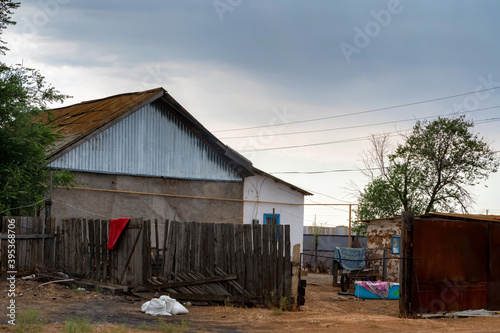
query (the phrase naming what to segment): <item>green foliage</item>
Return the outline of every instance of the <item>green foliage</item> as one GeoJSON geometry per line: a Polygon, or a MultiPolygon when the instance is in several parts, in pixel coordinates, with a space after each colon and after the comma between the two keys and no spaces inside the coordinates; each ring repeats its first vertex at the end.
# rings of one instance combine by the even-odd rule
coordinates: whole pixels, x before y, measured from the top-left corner
{"type": "MultiPolygon", "coordinates": [[[[13,2],[10,0],[0,0],[0,35],[2,35],[3,31],[9,25],[13,25],[17,22],[11,21],[11,16],[14,12],[12,10],[16,9],[20,6],[20,2],[13,2]]],[[[9,50],[5,45],[7,43],[0,39],[0,55],[5,55],[5,52],[9,50]]]]}
{"type": "Polygon", "coordinates": [[[163,321],[160,321],[160,325],[159,330],[160,332],[171,333],[180,333],[184,332],[188,329],[191,324],[191,322],[190,321],[182,320],[180,324],[178,323],[167,323],[163,321]]]}
{"type": "Polygon", "coordinates": [[[140,324],[137,328],[137,329],[145,331],[151,331],[152,329],[151,327],[144,323],[140,324]]]}
{"type": "Polygon", "coordinates": [[[75,296],[77,296],[79,298],[83,298],[86,294],[86,290],[82,290],[78,285],[74,284],[72,284],[71,289],[75,296]]]}
{"type": "Polygon", "coordinates": [[[45,324],[45,320],[39,318],[39,311],[31,308],[24,311],[22,311],[18,313],[17,312],[16,325],[14,328],[14,332],[22,333],[26,332],[33,333],[40,332],[44,328],[45,324]]]}
{"type": "Polygon", "coordinates": [[[366,223],[362,223],[358,221],[353,221],[351,227],[352,232],[354,233],[360,237],[366,237],[367,233],[367,225],[366,223]]]}
{"type": "MultiPolygon", "coordinates": [[[[397,216],[403,211],[412,211],[418,214],[429,212],[453,212],[459,209],[465,212],[472,202],[470,190],[481,181],[487,179],[489,174],[498,170],[499,162],[485,140],[472,132],[474,125],[472,121],[466,121],[464,115],[453,119],[445,118],[439,118],[434,121],[418,121],[409,136],[405,137],[405,142],[399,145],[393,152],[383,156],[378,153],[372,156],[381,156],[376,163],[380,167],[380,174],[372,177],[371,181],[364,189],[360,196],[360,219],[369,219],[397,216]],[[385,165],[383,158],[387,158],[389,165],[385,165]]],[[[380,147],[374,147],[377,152],[385,151],[380,147]]]]}
{"type": "MultiPolygon", "coordinates": [[[[117,326],[113,326],[112,328],[108,328],[104,330],[102,330],[103,333],[126,333],[130,331],[131,330],[124,325],[119,325],[117,326]]],[[[151,329],[141,329],[139,325],[138,329],[149,331],[151,329]]],[[[100,330],[96,330],[96,332],[100,332],[102,331],[100,330]]]]}
{"type": "MultiPolygon", "coordinates": [[[[67,97],[47,84],[38,70],[20,67],[13,67],[0,63],[0,180],[0,211],[7,215],[18,215],[29,214],[33,212],[33,207],[10,210],[12,208],[31,205],[42,200],[48,191],[48,185],[50,181],[50,171],[44,167],[46,154],[60,137],[55,128],[43,122],[51,117],[47,110],[48,103],[61,102],[67,97]]],[[[71,184],[73,178],[67,171],[54,171],[52,175],[52,182],[54,186],[71,184]]],[[[5,7],[0,11],[5,17],[5,7]]]]}
{"type": "Polygon", "coordinates": [[[401,205],[400,205],[397,194],[392,188],[389,182],[382,178],[377,178],[365,186],[363,193],[359,201],[359,211],[360,219],[372,219],[382,217],[387,217],[399,215],[401,205]]]}
{"type": "Polygon", "coordinates": [[[93,327],[92,326],[89,321],[88,317],[79,318],[75,318],[71,317],[66,320],[64,324],[63,331],[65,333],[89,333],[94,331],[93,327]]]}

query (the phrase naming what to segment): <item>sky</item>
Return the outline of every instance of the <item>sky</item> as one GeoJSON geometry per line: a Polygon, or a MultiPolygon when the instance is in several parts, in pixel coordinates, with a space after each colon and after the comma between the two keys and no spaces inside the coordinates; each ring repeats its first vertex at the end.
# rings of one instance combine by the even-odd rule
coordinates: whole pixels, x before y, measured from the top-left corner
{"type": "MultiPolygon", "coordinates": [[[[494,151],[500,151],[500,89],[490,89],[500,86],[500,45],[498,41],[500,1],[424,0],[420,1],[250,0],[116,1],[39,0],[23,2],[12,18],[18,23],[5,30],[2,36],[10,50],[0,61],[39,69],[49,83],[65,94],[74,96],[63,104],[68,105],[117,94],[163,87],[196,118],[222,141],[250,159],[255,166],[314,194],[306,199],[306,204],[356,204],[354,187],[363,188],[369,180],[358,170],[363,167],[362,154],[370,149],[369,135],[403,132],[412,128],[416,121],[461,113],[475,122],[474,131],[486,140],[494,151]]],[[[472,189],[476,202],[469,213],[500,214],[500,172],[472,189]]],[[[316,223],[329,226],[348,225],[349,206],[328,206],[306,205],[304,225],[316,223]]],[[[398,136],[391,138],[396,145],[398,136]]]]}

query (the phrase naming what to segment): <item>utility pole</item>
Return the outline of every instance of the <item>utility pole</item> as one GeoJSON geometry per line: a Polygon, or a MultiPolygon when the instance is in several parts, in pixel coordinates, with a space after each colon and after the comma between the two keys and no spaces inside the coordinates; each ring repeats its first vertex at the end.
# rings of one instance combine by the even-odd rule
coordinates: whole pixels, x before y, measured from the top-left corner
{"type": "Polygon", "coordinates": [[[352,247],[351,246],[351,224],[352,208],[352,204],[349,204],[349,222],[348,239],[348,248],[352,247]]]}

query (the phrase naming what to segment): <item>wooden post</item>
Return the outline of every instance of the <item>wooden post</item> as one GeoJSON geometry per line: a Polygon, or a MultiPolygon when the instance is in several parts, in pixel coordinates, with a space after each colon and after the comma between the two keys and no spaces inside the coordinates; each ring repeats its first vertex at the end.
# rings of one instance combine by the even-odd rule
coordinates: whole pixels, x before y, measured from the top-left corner
{"type": "Polygon", "coordinates": [[[157,219],[154,220],[155,234],[155,249],[156,247],[155,256],[155,275],[158,276],[160,275],[159,267],[160,267],[159,263],[160,253],[159,237],[158,230],[158,223],[157,219]]]}
{"type": "Polygon", "coordinates": [[[387,260],[388,255],[388,251],[389,250],[385,249],[383,251],[383,259],[382,263],[383,267],[382,277],[382,281],[387,281],[387,265],[388,261],[387,260]]]}
{"type": "Polygon", "coordinates": [[[291,296],[292,296],[294,300],[292,308],[293,312],[299,309],[298,295],[298,291],[300,280],[300,244],[295,244],[293,247],[292,271],[291,292],[291,296]]]}
{"type": "Polygon", "coordinates": [[[412,254],[413,256],[412,249],[413,245],[412,242],[413,236],[414,214],[413,212],[403,212],[402,217],[401,244],[401,258],[400,263],[401,267],[400,274],[400,292],[399,307],[400,317],[407,318],[411,315],[411,301],[412,269],[413,265],[412,254]]]}
{"type": "Polygon", "coordinates": [[[163,244],[162,248],[163,252],[162,253],[161,270],[160,270],[158,275],[160,276],[164,276],[165,272],[165,264],[167,241],[169,225],[169,221],[167,218],[165,221],[163,244]]]}
{"type": "Polygon", "coordinates": [[[352,247],[351,246],[351,218],[352,210],[352,206],[353,205],[349,204],[349,222],[348,239],[348,248],[352,247]]]}
{"type": "Polygon", "coordinates": [[[336,261],[332,259],[333,261],[332,265],[333,269],[332,274],[332,287],[337,287],[338,285],[338,277],[339,263],[336,261]]]}

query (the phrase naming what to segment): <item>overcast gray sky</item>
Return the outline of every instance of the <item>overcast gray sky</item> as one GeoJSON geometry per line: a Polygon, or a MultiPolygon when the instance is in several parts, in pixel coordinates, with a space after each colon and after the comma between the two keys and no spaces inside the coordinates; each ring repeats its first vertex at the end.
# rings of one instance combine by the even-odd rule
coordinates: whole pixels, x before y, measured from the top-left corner
{"type": "MultiPolygon", "coordinates": [[[[467,118],[476,121],[475,131],[483,135],[496,151],[500,150],[500,90],[490,90],[438,101],[370,112],[366,111],[440,98],[500,86],[499,1],[353,1],[185,0],[111,1],[41,0],[23,1],[14,16],[17,25],[6,30],[3,36],[11,50],[2,60],[7,63],[19,63],[39,69],[56,88],[72,96],[67,105],[120,93],[144,90],[162,86],[192,114],[223,141],[251,159],[255,166],[269,172],[352,170],[363,167],[359,157],[370,145],[363,138],[373,134],[411,129],[416,119],[466,111],[467,118]],[[257,149],[307,145],[327,142],[331,144],[261,151],[257,149]],[[293,122],[334,116],[338,117],[308,122],[293,122]],[[229,131],[254,126],[268,126],[253,129],[229,131]],[[285,132],[314,132],[289,135],[285,132]]],[[[339,171],[319,174],[276,174],[281,178],[307,190],[320,193],[307,199],[306,203],[356,203],[346,188],[352,180],[362,188],[366,181],[359,171],[339,171]]],[[[474,188],[477,203],[470,212],[500,214],[500,174],[494,174],[488,182],[474,188]]],[[[307,206],[305,225],[311,224],[316,214],[318,222],[334,226],[348,222],[347,208],[307,206]]]]}

